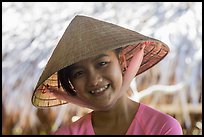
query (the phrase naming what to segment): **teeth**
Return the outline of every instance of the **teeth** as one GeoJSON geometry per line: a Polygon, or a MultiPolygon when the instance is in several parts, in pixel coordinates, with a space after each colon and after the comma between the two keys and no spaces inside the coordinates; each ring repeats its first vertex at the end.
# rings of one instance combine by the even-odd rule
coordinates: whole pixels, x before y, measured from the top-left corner
{"type": "Polygon", "coordinates": [[[105,86],[99,89],[91,91],[92,94],[101,92],[108,88],[108,85],[105,86]]]}

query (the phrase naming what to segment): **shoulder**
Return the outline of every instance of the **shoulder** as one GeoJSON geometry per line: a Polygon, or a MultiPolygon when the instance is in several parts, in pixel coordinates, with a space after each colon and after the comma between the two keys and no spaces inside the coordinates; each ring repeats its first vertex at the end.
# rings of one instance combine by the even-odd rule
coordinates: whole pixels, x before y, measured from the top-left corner
{"type": "Polygon", "coordinates": [[[176,119],[171,116],[160,111],[154,108],[147,106],[143,104],[140,104],[141,106],[140,110],[138,114],[139,119],[142,119],[139,121],[146,125],[145,127],[150,129],[147,131],[151,131],[151,134],[169,134],[173,135],[178,134],[182,134],[182,129],[180,124],[176,119]]]}
{"type": "Polygon", "coordinates": [[[89,131],[91,124],[91,113],[89,113],[85,115],[81,117],[81,118],[74,122],[68,125],[60,127],[54,134],[57,135],[74,135],[85,134],[91,131],[89,131]]]}

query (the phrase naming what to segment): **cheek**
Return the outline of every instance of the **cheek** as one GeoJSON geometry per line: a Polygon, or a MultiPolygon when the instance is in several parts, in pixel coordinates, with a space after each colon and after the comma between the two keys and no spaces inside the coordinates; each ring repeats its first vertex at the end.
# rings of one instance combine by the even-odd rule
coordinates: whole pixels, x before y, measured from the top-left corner
{"type": "Polygon", "coordinates": [[[76,89],[78,93],[84,92],[85,82],[87,80],[79,79],[81,80],[76,80],[72,81],[72,83],[75,89],[76,89]]]}
{"type": "Polygon", "coordinates": [[[119,65],[115,64],[114,63],[114,67],[113,65],[109,74],[109,76],[111,80],[113,83],[112,83],[114,87],[115,85],[115,88],[120,88],[122,84],[122,80],[123,78],[121,69],[119,65]]]}
{"type": "Polygon", "coordinates": [[[87,80],[78,80],[77,82],[73,82],[73,84],[76,90],[77,94],[78,97],[82,99],[88,98],[86,96],[88,95],[86,91],[86,85],[85,81],[87,80]]]}

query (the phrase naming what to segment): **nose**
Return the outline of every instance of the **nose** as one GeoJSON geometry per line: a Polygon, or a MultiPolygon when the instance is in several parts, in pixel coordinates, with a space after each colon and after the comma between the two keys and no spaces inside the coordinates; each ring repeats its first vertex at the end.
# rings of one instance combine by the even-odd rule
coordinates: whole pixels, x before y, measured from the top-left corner
{"type": "Polygon", "coordinates": [[[100,73],[96,72],[91,72],[89,75],[88,81],[86,82],[88,82],[88,86],[90,86],[91,87],[100,85],[100,84],[103,80],[103,79],[100,73]]]}

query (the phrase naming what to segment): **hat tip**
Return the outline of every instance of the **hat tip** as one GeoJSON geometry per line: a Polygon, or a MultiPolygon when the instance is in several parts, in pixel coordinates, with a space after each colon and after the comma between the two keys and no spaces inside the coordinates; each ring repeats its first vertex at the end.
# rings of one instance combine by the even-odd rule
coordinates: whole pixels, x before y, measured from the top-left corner
{"type": "Polygon", "coordinates": [[[75,15],[74,19],[75,18],[81,17],[85,17],[85,16],[79,14],[75,15]]]}
{"type": "Polygon", "coordinates": [[[91,16],[84,15],[78,14],[77,14],[73,17],[76,18],[90,18],[91,16]]]}

